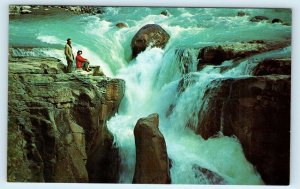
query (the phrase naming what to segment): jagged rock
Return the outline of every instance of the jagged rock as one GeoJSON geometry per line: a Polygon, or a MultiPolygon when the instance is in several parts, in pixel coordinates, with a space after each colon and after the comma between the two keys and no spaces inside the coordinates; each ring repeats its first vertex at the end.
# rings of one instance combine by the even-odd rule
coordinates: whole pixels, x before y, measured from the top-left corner
{"type": "Polygon", "coordinates": [[[258,76],[275,74],[282,75],[290,75],[291,73],[291,59],[289,58],[287,59],[267,59],[261,62],[255,67],[253,71],[253,75],[258,76]]]}
{"type": "Polygon", "coordinates": [[[136,33],[131,42],[132,56],[132,58],[135,58],[140,52],[144,51],[147,47],[147,46],[152,45],[152,47],[155,47],[164,48],[168,41],[170,37],[168,33],[160,26],[156,24],[148,24],[144,26],[136,33]]]}
{"type": "Polygon", "coordinates": [[[118,23],[115,25],[119,28],[127,28],[128,27],[127,24],[123,23],[118,23]]]}
{"type": "Polygon", "coordinates": [[[208,102],[207,108],[200,110],[198,115],[199,121],[196,132],[206,139],[215,135],[220,131],[225,135],[231,136],[233,135],[237,137],[241,143],[247,159],[254,165],[266,184],[277,185],[285,185],[289,183],[290,121],[290,101],[291,79],[289,75],[267,75],[269,76],[250,77],[235,79],[222,79],[214,81],[213,85],[214,87],[206,91],[204,101],[208,102]]]}
{"type": "Polygon", "coordinates": [[[265,16],[256,16],[250,19],[251,22],[259,22],[267,20],[269,20],[269,18],[265,16]]]}
{"type": "Polygon", "coordinates": [[[82,75],[75,73],[66,74],[63,72],[64,66],[59,60],[53,58],[31,57],[16,57],[10,56],[9,62],[8,107],[8,181],[31,182],[115,182],[118,180],[118,169],[119,165],[117,148],[113,146],[113,137],[106,127],[106,120],[116,113],[121,100],[124,94],[124,80],[106,78],[89,75],[82,75]],[[18,146],[13,145],[15,142],[18,146]]]}
{"type": "Polygon", "coordinates": [[[170,183],[169,162],[167,153],[165,140],[158,127],[159,123],[159,119],[158,114],[152,114],[147,117],[139,119],[134,129],[135,142],[136,146],[136,163],[135,172],[134,176],[133,183],[156,184],[165,184],[170,183]]]}

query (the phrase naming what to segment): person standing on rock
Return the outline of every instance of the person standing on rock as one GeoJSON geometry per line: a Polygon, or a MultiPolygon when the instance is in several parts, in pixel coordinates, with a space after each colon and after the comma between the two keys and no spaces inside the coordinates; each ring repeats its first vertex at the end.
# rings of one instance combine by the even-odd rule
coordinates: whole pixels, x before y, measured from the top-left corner
{"type": "Polygon", "coordinates": [[[66,56],[67,64],[67,73],[71,73],[73,68],[74,57],[72,49],[71,42],[72,42],[70,38],[68,38],[64,50],[66,56]]]}

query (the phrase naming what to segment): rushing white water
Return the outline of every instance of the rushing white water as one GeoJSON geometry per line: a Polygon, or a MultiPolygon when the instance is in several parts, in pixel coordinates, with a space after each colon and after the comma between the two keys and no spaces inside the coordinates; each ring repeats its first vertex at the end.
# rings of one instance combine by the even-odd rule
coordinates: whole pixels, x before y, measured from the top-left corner
{"type": "MultiPolygon", "coordinates": [[[[133,178],[135,162],[135,149],[133,131],[134,126],[138,119],[155,112],[159,113],[160,119],[160,129],[166,139],[168,154],[173,163],[171,174],[173,183],[196,183],[209,184],[211,181],[195,177],[197,173],[193,168],[194,164],[214,171],[224,177],[229,184],[261,184],[262,182],[259,176],[245,158],[240,143],[236,139],[220,135],[219,137],[210,139],[206,141],[191,131],[186,125],[191,120],[197,125],[198,117],[196,116],[199,110],[205,106],[202,101],[206,88],[211,87],[211,82],[216,79],[220,78],[249,76],[245,68],[252,64],[256,64],[252,60],[261,60],[270,57],[290,57],[290,48],[263,54],[251,57],[237,66],[222,74],[221,75],[219,67],[208,66],[199,72],[190,72],[193,82],[182,94],[178,95],[177,88],[180,80],[179,67],[182,63],[178,57],[174,61],[175,51],[171,51],[165,52],[161,49],[153,48],[141,53],[131,65],[121,70],[118,76],[126,81],[126,95],[118,114],[108,122],[108,126],[114,135],[116,145],[120,146],[123,170],[122,170],[120,182],[131,183],[133,178]],[[173,79],[157,76],[163,73],[167,73],[168,71],[172,72],[173,76],[168,75],[173,79]],[[175,103],[172,114],[168,117],[165,115],[169,107],[175,103]],[[168,66],[171,62],[175,67],[168,66]]],[[[229,63],[224,62],[223,66],[229,63]]]]}
{"type": "Polygon", "coordinates": [[[67,37],[72,37],[74,54],[79,49],[83,50],[83,54],[92,64],[101,66],[106,75],[126,80],[125,96],[117,114],[109,120],[107,124],[115,139],[115,145],[119,148],[121,159],[120,183],[132,183],[135,166],[135,149],[133,129],[138,119],[149,115],[155,112],[159,114],[159,127],[166,140],[168,156],[172,160],[171,177],[172,183],[190,184],[194,183],[207,184],[213,182],[206,178],[194,169],[195,165],[208,169],[222,176],[228,184],[263,184],[260,176],[245,158],[241,145],[236,138],[224,136],[220,133],[218,137],[205,140],[186,127],[187,123],[197,126],[199,109],[206,109],[207,102],[203,100],[205,90],[211,87],[214,80],[224,78],[251,77],[251,71],[259,61],[272,57],[290,57],[291,47],[284,49],[253,56],[245,60],[234,67],[232,61],[225,61],[219,66],[207,66],[197,73],[197,55],[201,47],[229,41],[234,42],[247,41],[260,39],[269,40],[282,40],[290,37],[291,27],[286,25],[263,22],[255,23],[249,22],[250,16],[261,15],[280,18],[290,24],[290,12],[286,10],[260,9],[216,9],[168,8],[169,16],[159,14],[164,8],[133,8],[125,7],[113,8],[107,7],[104,14],[99,16],[91,16],[83,15],[66,17],[63,21],[59,16],[28,20],[14,20],[10,22],[10,45],[35,47],[28,49],[15,49],[13,54],[24,56],[52,56],[60,59],[65,63],[63,48],[67,37]],[[136,59],[131,60],[130,42],[135,33],[143,26],[150,23],[160,24],[170,35],[170,39],[165,49],[149,48],[138,55],[136,59]],[[189,84],[182,93],[177,91],[183,76],[189,84]],[[120,22],[124,22],[130,27],[120,29],[114,26],[120,22]],[[245,11],[248,15],[241,17],[237,16],[237,11],[245,11]],[[222,66],[232,67],[224,72],[220,72],[222,66]],[[19,32],[24,28],[24,33],[20,37],[19,32]],[[188,68],[184,66],[188,62],[188,68]]]}

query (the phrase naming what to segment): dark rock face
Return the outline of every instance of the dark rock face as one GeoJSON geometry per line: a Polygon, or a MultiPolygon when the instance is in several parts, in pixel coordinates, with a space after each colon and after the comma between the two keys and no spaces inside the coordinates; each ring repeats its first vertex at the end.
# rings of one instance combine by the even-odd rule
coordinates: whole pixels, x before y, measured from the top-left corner
{"type": "Polygon", "coordinates": [[[227,79],[215,81],[218,82],[218,86],[210,89],[206,92],[206,99],[209,103],[207,109],[200,110],[199,115],[199,124],[196,132],[206,139],[215,135],[218,131],[222,131],[224,135],[230,136],[234,135],[238,138],[242,145],[247,159],[254,165],[266,184],[285,185],[289,183],[290,124],[290,90],[291,84],[289,75],[267,75],[269,76],[252,77],[236,79],[227,79]]]}
{"type": "Polygon", "coordinates": [[[136,33],[131,42],[132,56],[132,58],[135,58],[139,53],[143,51],[150,45],[152,45],[152,47],[155,47],[164,48],[168,41],[170,37],[168,33],[160,26],[155,24],[149,24],[144,26],[136,33]]]}
{"type": "Polygon", "coordinates": [[[171,182],[169,170],[169,159],[167,153],[165,140],[158,127],[159,123],[159,119],[158,114],[152,114],[147,117],[139,119],[134,129],[135,142],[136,146],[136,163],[135,172],[134,176],[133,183],[154,184],[166,184],[171,182]]]}
{"type": "Polygon", "coordinates": [[[63,73],[63,65],[57,60],[53,58],[15,57],[10,57],[9,63],[8,108],[8,180],[22,182],[115,182],[118,178],[118,151],[113,145],[113,139],[112,134],[106,129],[106,120],[115,113],[124,94],[124,80],[112,79],[106,77],[81,75],[75,73],[67,74],[63,73]]]}
{"type": "Polygon", "coordinates": [[[269,20],[269,18],[265,16],[256,16],[250,19],[251,22],[260,22],[265,20],[269,20]]]}
{"type": "Polygon", "coordinates": [[[291,73],[291,60],[290,58],[288,59],[267,59],[259,63],[253,71],[253,75],[258,76],[275,74],[282,75],[290,75],[291,73]]]}
{"type": "Polygon", "coordinates": [[[232,50],[226,51],[224,50],[222,46],[219,46],[215,47],[205,47],[202,49],[200,54],[199,54],[201,59],[201,63],[212,63],[210,64],[218,65],[222,63],[223,61],[231,59],[232,56],[233,58],[233,54],[232,50]]]}

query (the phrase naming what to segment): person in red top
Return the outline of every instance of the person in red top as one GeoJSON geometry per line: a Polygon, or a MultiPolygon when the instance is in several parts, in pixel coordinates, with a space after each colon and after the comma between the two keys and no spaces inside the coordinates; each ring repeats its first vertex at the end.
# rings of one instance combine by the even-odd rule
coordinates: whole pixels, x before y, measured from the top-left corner
{"type": "Polygon", "coordinates": [[[82,69],[89,72],[90,71],[91,71],[89,67],[89,61],[81,56],[82,52],[81,50],[78,50],[76,58],[76,65],[77,69],[82,69]]]}

